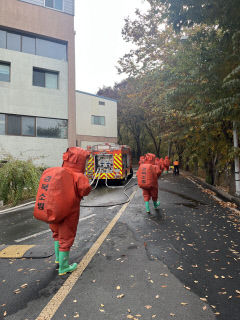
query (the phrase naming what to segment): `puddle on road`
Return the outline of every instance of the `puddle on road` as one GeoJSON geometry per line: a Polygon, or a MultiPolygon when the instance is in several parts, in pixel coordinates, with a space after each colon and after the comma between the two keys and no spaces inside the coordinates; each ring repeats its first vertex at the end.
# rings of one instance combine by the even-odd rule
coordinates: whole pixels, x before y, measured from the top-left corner
{"type": "Polygon", "coordinates": [[[196,208],[200,205],[207,205],[207,204],[199,200],[197,200],[188,196],[184,195],[185,194],[180,193],[170,190],[163,188],[159,188],[159,190],[170,193],[179,197],[183,198],[185,200],[190,201],[190,203],[183,203],[185,202],[179,203],[173,203],[176,205],[180,205],[185,206],[191,208],[196,208]]]}

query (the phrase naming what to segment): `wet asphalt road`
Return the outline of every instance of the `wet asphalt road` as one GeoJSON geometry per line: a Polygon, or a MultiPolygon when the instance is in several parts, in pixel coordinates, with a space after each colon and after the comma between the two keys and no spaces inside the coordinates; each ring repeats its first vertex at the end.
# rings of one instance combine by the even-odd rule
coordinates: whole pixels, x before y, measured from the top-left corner
{"type": "MultiPolygon", "coordinates": [[[[230,210],[222,206],[188,179],[167,175],[159,180],[159,196],[161,203],[160,211],[155,211],[151,206],[151,216],[144,213],[144,203],[139,190],[121,218],[58,311],[52,319],[73,319],[78,317],[83,320],[94,319],[101,320],[124,319],[133,314],[133,319],[188,319],[194,320],[207,319],[238,320],[240,311],[240,258],[239,237],[240,229],[239,222],[235,220],[230,210]],[[121,299],[116,299],[118,293],[122,293],[126,296],[121,299]],[[121,292],[115,290],[119,284],[121,292]]],[[[47,259],[38,259],[0,260],[0,319],[34,320],[61,285],[67,277],[58,278],[54,264],[54,256],[47,259]],[[27,288],[20,287],[27,282],[27,288]],[[13,293],[19,287],[20,293],[13,293]]],[[[81,218],[91,217],[80,222],[76,239],[71,254],[71,260],[79,261],[119,210],[121,206],[112,206],[118,202],[123,202],[126,198],[121,189],[108,190],[104,187],[101,187],[83,201],[85,208],[81,208],[81,218]],[[111,207],[92,208],[88,205],[98,205],[102,203],[111,207]]],[[[47,229],[46,225],[34,220],[30,208],[14,214],[0,215],[1,243],[12,244],[15,240],[47,229]]],[[[21,242],[21,244],[46,244],[52,247],[52,242],[50,232],[21,242]]],[[[126,192],[131,194],[134,187],[126,192]]]]}

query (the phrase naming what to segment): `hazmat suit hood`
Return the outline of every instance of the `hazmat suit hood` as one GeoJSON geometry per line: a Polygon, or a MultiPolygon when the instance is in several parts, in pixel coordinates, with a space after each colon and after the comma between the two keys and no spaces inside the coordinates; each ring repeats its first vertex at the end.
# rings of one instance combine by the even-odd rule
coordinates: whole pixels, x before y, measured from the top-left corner
{"type": "Polygon", "coordinates": [[[71,147],[67,149],[67,150],[63,155],[63,165],[61,166],[65,167],[70,168],[77,172],[85,174],[85,168],[86,162],[90,155],[90,152],[83,149],[79,147],[71,147]]]}
{"type": "Polygon", "coordinates": [[[155,164],[155,160],[156,156],[153,154],[149,153],[145,155],[145,159],[144,163],[149,164],[155,165],[153,164],[155,164]]]}

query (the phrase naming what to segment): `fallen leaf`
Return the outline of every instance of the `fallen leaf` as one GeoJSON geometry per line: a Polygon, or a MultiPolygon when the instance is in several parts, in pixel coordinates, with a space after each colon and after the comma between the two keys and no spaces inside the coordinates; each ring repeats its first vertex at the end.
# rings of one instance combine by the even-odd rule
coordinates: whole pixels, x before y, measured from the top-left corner
{"type": "Polygon", "coordinates": [[[156,318],[156,315],[152,315],[152,318],[156,318]]]}
{"type": "Polygon", "coordinates": [[[170,313],[170,316],[174,317],[176,315],[174,313],[170,313]]]}
{"type": "Polygon", "coordinates": [[[204,301],[208,301],[207,300],[206,298],[200,298],[200,300],[204,301]]]}
{"type": "Polygon", "coordinates": [[[104,307],[104,304],[99,305],[102,307],[104,307]]]}
{"type": "Polygon", "coordinates": [[[77,312],[74,316],[74,318],[79,318],[79,314],[77,312]]]}
{"type": "Polygon", "coordinates": [[[122,287],[118,286],[117,285],[116,290],[120,290],[121,288],[122,287]]]}
{"type": "Polygon", "coordinates": [[[220,277],[218,275],[214,275],[214,278],[218,279],[220,277]]]}
{"type": "Polygon", "coordinates": [[[150,305],[146,305],[145,308],[147,309],[151,309],[153,307],[150,305]]]}
{"type": "Polygon", "coordinates": [[[160,296],[158,295],[157,294],[155,298],[158,299],[159,299],[160,296]]]}
{"type": "Polygon", "coordinates": [[[5,311],[3,315],[4,315],[4,317],[7,315],[7,311],[5,311]]]}
{"type": "Polygon", "coordinates": [[[201,308],[205,311],[207,308],[207,306],[203,306],[203,308],[201,308]]]}
{"type": "Polygon", "coordinates": [[[131,315],[127,315],[128,320],[129,319],[133,319],[134,317],[131,315]]]}
{"type": "Polygon", "coordinates": [[[121,294],[116,296],[118,297],[116,298],[120,299],[124,297],[125,295],[126,294],[121,294]]]}
{"type": "Polygon", "coordinates": [[[181,305],[185,306],[189,304],[188,303],[182,302],[181,301],[181,305]]]}
{"type": "Polygon", "coordinates": [[[105,312],[105,310],[103,309],[99,309],[100,312],[105,312]]]}
{"type": "Polygon", "coordinates": [[[239,290],[235,290],[236,292],[236,293],[240,294],[240,291],[239,290]]]}
{"type": "Polygon", "coordinates": [[[21,288],[25,288],[29,285],[26,283],[20,286],[21,288]]]}

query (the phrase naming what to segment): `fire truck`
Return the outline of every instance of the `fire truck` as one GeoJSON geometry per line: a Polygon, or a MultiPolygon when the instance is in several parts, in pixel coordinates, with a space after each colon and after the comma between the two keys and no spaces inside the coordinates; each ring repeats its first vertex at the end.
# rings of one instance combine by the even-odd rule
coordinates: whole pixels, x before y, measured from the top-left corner
{"type": "Polygon", "coordinates": [[[131,177],[133,173],[132,166],[132,158],[131,151],[130,147],[126,145],[108,144],[89,146],[88,145],[87,150],[91,152],[90,158],[86,167],[86,173],[87,177],[91,180],[95,179],[120,180],[124,181],[131,177]]]}

